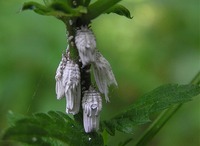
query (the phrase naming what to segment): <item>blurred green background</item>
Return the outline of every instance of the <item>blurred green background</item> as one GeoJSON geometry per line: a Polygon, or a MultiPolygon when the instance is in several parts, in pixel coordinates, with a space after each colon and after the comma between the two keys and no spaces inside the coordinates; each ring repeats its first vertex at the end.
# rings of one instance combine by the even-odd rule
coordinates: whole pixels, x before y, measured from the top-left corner
{"type": "MultiPolygon", "coordinates": [[[[120,3],[128,7],[134,17],[132,20],[121,17],[114,14],[104,15],[93,21],[92,27],[96,36],[98,48],[111,64],[119,86],[118,88],[111,88],[110,93],[110,97],[111,103],[104,104],[101,119],[107,119],[113,116],[120,110],[134,102],[136,98],[160,85],[168,83],[188,84],[200,68],[200,1],[196,0],[125,0],[120,3]]],[[[65,100],[57,101],[55,95],[55,72],[63,52],[67,46],[66,39],[66,32],[64,24],[52,17],[47,17],[38,15],[30,11],[20,12],[21,5],[28,0],[0,0],[0,135],[8,126],[7,115],[8,111],[28,115],[37,112],[46,112],[50,110],[62,111],[65,112],[65,100]]],[[[186,104],[177,112],[157,135],[149,145],[152,146],[195,146],[200,145],[200,98],[195,98],[194,100],[186,104]]],[[[116,137],[109,138],[109,146],[113,146],[127,138],[131,137],[135,139],[142,133],[145,127],[136,130],[135,135],[128,135],[117,133],[116,137]]],[[[133,145],[130,142],[129,146],[133,145]]]]}

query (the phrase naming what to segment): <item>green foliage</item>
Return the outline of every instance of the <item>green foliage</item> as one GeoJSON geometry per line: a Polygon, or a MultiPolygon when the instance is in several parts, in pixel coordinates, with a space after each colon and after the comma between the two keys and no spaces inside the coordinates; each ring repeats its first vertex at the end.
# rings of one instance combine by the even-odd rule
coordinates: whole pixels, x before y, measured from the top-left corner
{"type": "Polygon", "coordinates": [[[50,15],[51,10],[44,6],[38,3],[34,2],[27,2],[26,4],[25,2],[22,8],[22,10],[32,10],[39,14],[44,15],[50,15]]]}
{"type": "Polygon", "coordinates": [[[104,13],[109,9],[122,0],[97,0],[96,2],[92,4],[88,7],[88,11],[89,13],[87,15],[87,19],[91,20],[94,19],[100,15],[104,13]]]}
{"type": "MultiPolygon", "coordinates": [[[[42,113],[33,115],[32,117],[20,118],[17,116],[9,115],[12,125],[6,132],[3,139],[11,139],[21,141],[33,145],[62,145],[62,142],[72,145],[103,145],[102,137],[96,133],[89,135],[85,134],[81,124],[75,122],[64,114],[59,112],[50,112],[47,114],[42,113]],[[77,132],[75,132],[73,127],[69,126],[74,125],[77,132]],[[90,142],[87,141],[92,138],[90,142]]],[[[195,85],[187,85],[183,86],[171,85],[167,85],[158,88],[140,98],[139,100],[128,109],[110,120],[102,122],[102,128],[104,128],[112,135],[114,135],[116,130],[127,133],[133,133],[135,127],[141,124],[144,124],[150,121],[150,115],[170,107],[175,104],[190,101],[193,96],[199,94],[199,87],[195,85]]],[[[45,6],[34,2],[25,3],[22,10],[32,10],[41,15],[51,15],[58,18],[63,17],[81,17],[83,14],[85,19],[91,20],[104,13],[115,13],[126,17],[131,18],[130,12],[124,7],[120,5],[115,4],[121,0],[98,0],[89,6],[91,0],[79,0],[82,5],[76,8],[72,8],[69,3],[62,3],[65,2],[69,2],[66,0],[44,0],[45,6]],[[89,10],[87,12],[87,5],[89,10]]],[[[148,84],[147,75],[146,73],[142,74],[144,82],[142,85],[148,84]]],[[[152,44],[147,46],[155,48],[160,48],[154,46],[151,39],[154,37],[147,37],[152,44]]],[[[120,146],[124,146],[132,140],[131,138],[120,144],[120,146]]],[[[180,28],[181,35],[176,37],[179,38],[187,36],[182,34],[185,30],[184,26],[182,31],[180,28]]],[[[182,18],[177,15],[177,19],[171,19],[174,25],[174,20],[178,20],[182,18]]],[[[156,52],[149,55],[151,59],[153,54],[160,53],[156,49],[156,52]]],[[[8,84],[9,90],[13,92],[11,84],[8,84]]],[[[197,48],[192,46],[194,43],[189,44],[191,50],[193,48],[197,48]]],[[[127,73],[132,74],[129,67],[127,73]]],[[[166,35],[168,38],[169,31],[166,31],[166,35]]],[[[164,34],[162,31],[157,34],[164,34]]],[[[182,54],[180,50],[177,54],[182,54]]],[[[120,43],[124,45],[129,43],[120,43]]],[[[183,45],[187,48],[189,48],[187,45],[183,45]]],[[[132,51],[126,51],[130,54],[132,51]]],[[[103,138],[107,137],[106,133],[103,138]]],[[[157,41],[157,37],[155,37],[156,43],[157,41]]],[[[182,23],[183,24],[187,26],[188,24],[182,23]]],[[[172,28],[172,32],[175,33],[175,32],[172,28]]],[[[38,75],[42,74],[39,71],[38,75]]],[[[13,77],[13,74],[8,77],[13,77]]],[[[131,78],[128,75],[128,80],[131,78]]],[[[103,38],[105,41],[105,34],[103,38]]],[[[149,48],[144,46],[142,48],[149,48]]],[[[182,48],[182,40],[181,43],[181,48],[182,48]]],[[[12,85],[14,83],[12,79],[12,85]]],[[[156,85],[155,81],[153,85],[156,85]]],[[[49,87],[47,91],[49,92],[49,87]]],[[[161,27],[160,23],[158,23],[161,27]]]]}
{"type": "Polygon", "coordinates": [[[61,144],[61,142],[63,142],[70,145],[71,146],[77,146],[81,145],[84,146],[103,145],[103,140],[101,136],[96,133],[88,134],[85,133],[83,127],[78,123],[73,120],[65,114],[61,112],[57,112],[51,111],[47,113],[49,114],[40,113],[32,115],[34,116],[23,118],[15,122],[15,125],[8,128],[3,138],[4,139],[16,140],[22,142],[26,143],[30,145],[36,145],[53,146],[61,144]]]}
{"type": "Polygon", "coordinates": [[[200,87],[197,85],[187,85],[167,84],[169,85],[164,85],[159,87],[139,98],[137,102],[132,105],[126,110],[113,118],[111,120],[102,122],[102,127],[105,128],[110,135],[115,135],[115,130],[117,130],[126,133],[133,133],[136,126],[150,122],[150,118],[149,118],[151,114],[159,112],[172,106],[173,105],[186,102],[191,100],[192,98],[200,93],[200,87]]]}
{"type": "Polygon", "coordinates": [[[133,138],[127,138],[129,139],[124,140],[126,141],[120,142],[118,146],[124,146],[128,144],[129,142],[133,140],[133,138]]]}
{"type": "Polygon", "coordinates": [[[43,0],[45,5],[42,5],[36,2],[27,2],[23,4],[22,10],[32,10],[37,13],[41,15],[54,16],[62,20],[71,17],[79,17],[84,15],[85,16],[80,19],[84,19],[85,22],[89,22],[90,20],[94,19],[100,15],[104,13],[116,13],[116,14],[124,16],[130,19],[132,18],[130,13],[128,9],[121,5],[115,5],[121,0],[99,0],[89,5],[91,1],[89,0],[81,1],[77,1],[78,5],[77,7],[72,6],[69,1],[63,0],[43,0]]]}
{"type": "Polygon", "coordinates": [[[45,2],[45,6],[35,2],[27,2],[23,4],[22,10],[32,10],[37,13],[41,15],[54,16],[58,18],[67,17],[76,17],[87,12],[86,8],[82,6],[80,6],[76,8],[72,8],[68,3],[63,1],[64,0],[59,0],[55,1],[43,1],[45,2]]]}
{"type": "MultiPolygon", "coordinates": [[[[72,146],[77,146],[81,145],[85,146],[92,145],[90,146],[96,145],[100,146],[104,144],[102,136],[96,133],[86,134],[81,123],[76,122],[65,114],[61,112],[50,111],[48,114],[41,113],[35,114],[31,117],[27,117],[17,120],[17,118],[13,118],[13,115],[9,116],[12,119],[14,119],[14,125],[7,129],[7,130],[3,137],[4,140],[7,139],[15,140],[26,143],[32,145],[44,145],[48,146],[61,144],[63,142],[72,146]]],[[[192,98],[200,93],[200,89],[199,85],[193,85],[191,84],[187,85],[168,84],[159,87],[139,98],[137,102],[129,107],[128,109],[114,117],[110,120],[102,122],[102,128],[107,130],[110,135],[115,135],[115,130],[117,130],[126,133],[133,133],[134,129],[136,126],[150,122],[150,115],[161,111],[170,107],[177,104],[186,102],[191,100],[192,98]]],[[[124,142],[119,144],[122,146],[128,143],[133,139],[129,139],[124,142]]],[[[106,137],[104,133],[104,139],[106,137]]]]}
{"type": "Polygon", "coordinates": [[[124,16],[130,19],[134,18],[132,17],[129,10],[125,7],[121,5],[118,4],[114,6],[107,10],[106,13],[109,13],[107,14],[112,13],[116,13],[116,14],[124,16]]]}
{"type": "Polygon", "coordinates": [[[90,4],[91,0],[84,0],[84,1],[83,5],[86,6],[88,6],[90,4]]]}

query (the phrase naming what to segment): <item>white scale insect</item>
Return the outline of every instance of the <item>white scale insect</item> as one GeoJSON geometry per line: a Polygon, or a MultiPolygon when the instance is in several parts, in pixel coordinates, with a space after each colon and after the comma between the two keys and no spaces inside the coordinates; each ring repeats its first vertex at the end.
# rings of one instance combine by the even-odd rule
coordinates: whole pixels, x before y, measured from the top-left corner
{"type": "Polygon", "coordinates": [[[96,44],[96,41],[94,36],[91,30],[86,26],[81,26],[81,28],[76,31],[75,42],[76,46],[78,50],[81,61],[83,65],[84,66],[90,63],[95,61],[96,44]]]}
{"type": "MultiPolygon", "coordinates": [[[[86,133],[97,131],[99,128],[100,112],[102,108],[102,99],[99,93],[103,93],[105,96],[106,102],[109,102],[108,93],[108,87],[112,84],[117,85],[116,80],[109,63],[103,56],[100,52],[97,51],[96,46],[96,41],[94,36],[91,30],[86,26],[81,26],[76,32],[75,39],[75,43],[78,50],[80,59],[82,63],[82,67],[83,67],[89,64],[92,64],[94,76],[99,92],[92,87],[88,90],[84,92],[84,95],[82,101],[83,114],[84,124],[84,128],[86,133]]],[[[57,99],[61,99],[65,94],[66,100],[66,113],[74,115],[78,113],[81,105],[81,83],[80,70],[78,65],[73,61],[69,59],[69,49],[67,49],[67,53],[62,56],[62,59],[57,69],[55,78],[56,80],[56,89],[57,99]]],[[[73,36],[69,36],[68,40],[73,39],[73,36]]]]}
{"type": "Polygon", "coordinates": [[[57,69],[56,74],[56,89],[57,99],[61,99],[65,94],[66,100],[66,112],[74,115],[78,113],[80,108],[81,93],[80,76],[80,70],[78,65],[64,55],[63,54],[62,59],[57,69]]]}
{"type": "Polygon", "coordinates": [[[86,91],[85,92],[82,101],[83,114],[84,126],[85,132],[87,133],[95,131],[98,131],[99,127],[100,113],[100,112],[102,108],[102,99],[99,92],[98,92],[92,87],[90,87],[90,89],[86,91]]]}

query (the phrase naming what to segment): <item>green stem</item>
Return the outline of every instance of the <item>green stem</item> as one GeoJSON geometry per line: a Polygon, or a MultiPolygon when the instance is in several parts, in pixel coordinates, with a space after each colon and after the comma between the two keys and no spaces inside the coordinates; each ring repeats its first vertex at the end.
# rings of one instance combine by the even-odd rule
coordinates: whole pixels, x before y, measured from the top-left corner
{"type": "MultiPolygon", "coordinates": [[[[79,56],[78,51],[75,44],[75,34],[76,26],[75,19],[73,18],[69,19],[64,20],[65,25],[66,25],[67,32],[68,46],[69,44],[70,59],[72,60],[78,64],[79,64],[80,71],[81,69],[81,65],[79,63],[79,56]]],[[[74,115],[74,117],[75,121],[76,121],[82,124],[83,119],[82,116],[82,109],[80,105],[80,110],[78,114],[74,115]]]]}
{"type": "MultiPolygon", "coordinates": [[[[90,69],[90,65],[88,65],[84,67],[82,67],[82,65],[79,61],[79,57],[78,50],[75,43],[75,39],[76,31],[77,27],[84,25],[86,25],[81,21],[77,21],[81,18],[77,18],[75,17],[74,18],[60,19],[65,23],[67,31],[68,46],[69,44],[70,59],[79,64],[79,68],[81,72],[81,97],[83,97],[83,94],[85,90],[88,90],[91,84],[91,81],[90,72],[88,72],[90,69]]],[[[80,110],[78,114],[74,115],[74,120],[82,124],[83,122],[83,110],[81,104],[80,106],[80,110]]],[[[78,1],[75,2],[81,2],[80,0],[78,1]]],[[[72,2],[71,5],[73,5],[73,2],[71,1],[72,2]]]]}
{"type": "Polygon", "coordinates": [[[78,62],[78,51],[75,44],[75,32],[76,26],[75,21],[72,17],[71,19],[66,19],[64,22],[66,26],[67,32],[67,36],[69,48],[70,54],[70,59],[71,59],[76,62],[78,62]]]}
{"type": "MultiPolygon", "coordinates": [[[[177,105],[172,107],[162,112],[157,118],[149,127],[139,139],[140,140],[136,141],[135,146],[145,146],[159,131],[165,124],[177,111],[182,105],[183,104],[179,104],[177,105]]],[[[200,71],[191,82],[191,84],[200,84],[200,71]]]]}

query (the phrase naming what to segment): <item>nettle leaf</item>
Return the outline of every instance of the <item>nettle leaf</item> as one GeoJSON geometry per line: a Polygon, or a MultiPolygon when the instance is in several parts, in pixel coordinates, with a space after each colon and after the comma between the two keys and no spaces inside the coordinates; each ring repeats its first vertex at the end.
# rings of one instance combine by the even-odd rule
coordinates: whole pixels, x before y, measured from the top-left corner
{"type": "Polygon", "coordinates": [[[51,5],[52,3],[56,1],[57,0],[43,0],[44,4],[47,6],[51,5]]]}
{"type": "Polygon", "coordinates": [[[151,114],[159,112],[172,106],[176,104],[178,104],[190,101],[195,96],[199,94],[200,94],[200,87],[197,85],[187,85],[167,84],[169,85],[164,85],[159,87],[139,98],[137,102],[129,107],[129,108],[120,114],[119,114],[110,120],[109,121],[105,121],[101,123],[103,128],[107,130],[107,131],[110,135],[114,135],[116,130],[126,133],[133,133],[136,126],[150,122],[150,116],[151,114]]]}
{"type": "Polygon", "coordinates": [[[59,11],[64,13],[65,14],[73,14],[70,16],[79,16],[83,13],[87,13],[87,9],[85,7],[81,6],[80,6],[76,8],[72,8],[69,6],[67,2],[61,1],[57,1],[49,5],[49,7],[56,11],[59,11]]]}
{"type": "Polygon", "coordinates": [[[88,6],[90,4],[91,0],[84,0],[83,4],[84,2],[84,6],[88,6]]]}
{"type": "Polygon", "coordinates": [[[15,123],[17,121],[25,117],[24,115],[18,114],[14,114],[13,111],[9,110],[7,116],[9,126],[13,126],[15,123]]]}
{"type": "Polygon", "coordinates": [[[122,0],[98,0],[96,1],[90,5],[89,4],[88,11],[88,12],[86,16],[87,19],[90,20],[94,19],[100,15],[104,13],[109,9],[122,0]]]}
{"type": "Polygon", "coordinates": [[[112,7],[106,11],[107,14],[114,13],[115,13],[119,15],[124,16],[130,19],[134,18],[132,17],[129,10],[125,7],[119,4],[116,5],[112,7]]]}
{"type": "Polygon", "coordinates": [[[37,13],[41,15],[50,15],[51,10],[47,7],[38,3],[34,2],[25,2],[22,7],[22,11],[27,10],[32,10],[37,13]]]}
{"type": "Polygon", "coordinates": [[[70,7],[70,6],[66,1],[62,0],[44,0],[45,5],[42,5],[38,3],[34,2],[27,2],[23,4],[22,10],[32,10],[37,13],[41,15],[52,16],[54,16],[58,18],[63,17],[75,17],[80,16],[85,13],[87,13],[87,9],[85,7],[81,6],[74,8],[70,7]]]}
{"type": "Polygon", "coordinates": [[[85,133],[82,125],[78,123],[73,120],[67,115],[64,113],[51,111],[47,113],[49,114],[42,113],[34,114],[33,116],[20,119],[20,120],[16,121],[14,125],[7,129],[3,137],[4,140],[13,140],[25,143],[30,145],[34,145],[53,146],[63,145],[63,143],[67,144],[71,146],[91,146],[96,145],[103,146],[103,140],[102,136],[96,133],[88,134],[85,133]]]}

